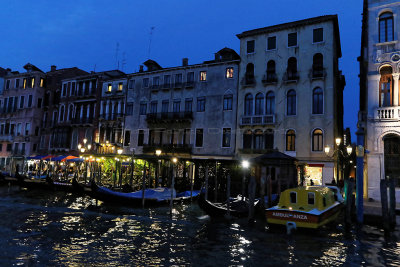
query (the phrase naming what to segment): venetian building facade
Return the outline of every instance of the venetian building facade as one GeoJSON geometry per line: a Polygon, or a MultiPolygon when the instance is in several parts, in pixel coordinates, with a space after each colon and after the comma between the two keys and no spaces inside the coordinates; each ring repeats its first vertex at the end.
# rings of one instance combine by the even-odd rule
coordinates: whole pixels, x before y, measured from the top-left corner
{"type": "MultiPolygon", "coordinates": [[[[309,183],[320,184],[330,183],[333,178],[337,179],[334,154],[324,154],[324,147],[329,145],[331,152],[336,149],[335,138],[343,136],[343,106],[342,95],[345,83],[344,77],[339,70],[339,59],[341,55],[341,50],[337,15],[332,15],[313,18],[247,31],[237,35],[240,40],[240,54],[241,60],[239,73],[238,108],[238,131],[236,142],[238,158],[252,158],[268,152],[274,149],[296,158],[305,166],[306,171],[305,182],[309,183]]],[[[276,174],[271,173],[273,181],[276,174]]],[[[292,183],[282,186],[294,186],[292,183]]]]}
{"type": "Polygon", "coordinates": [[[155,61],[149,60],[144,63],[147,69],[128,75],[128,84],[126,112],[125,137],[130,136],[129,140],[125,138],[125,153],[134,153],[138,156],[151,157],[155,156],[155,150],[160,149],[163,157],[174,156],[181,159],[194,160],[233,160],[235,155],[236,108],[239,56],[233,49],[225,48],[215,53],[215,59],[198,64],[189,65],[186,58],[182,60],[182,66],[163,68],[155,61]]]}
{"type": "Polygon", "coordinates": [[[380,200],[380,179],[391,178],[396,179],[396,195],[398,200],[400,196],[400,161],[400,117],[399,94],[400,54],[400,1],[386,0],[365,0],[364,4],[361,53],[360,62],[360,109],[358,126],[364,128],[365,134],[365,149],[369,151],[365,155],[364,182],[364,197],[380,200]]]}

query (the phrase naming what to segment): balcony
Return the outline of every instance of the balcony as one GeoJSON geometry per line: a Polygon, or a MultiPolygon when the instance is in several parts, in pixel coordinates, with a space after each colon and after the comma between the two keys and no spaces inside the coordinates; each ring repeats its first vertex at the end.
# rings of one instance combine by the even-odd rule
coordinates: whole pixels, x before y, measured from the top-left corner
{"type": "Polygon", "coordinates": [[[256,84],[256,80],[254,76],[245,76],[241,81],[241,85],[245,87],[254,87],[256,84]]]}
{"type": "Polygon", "coordinates": [[[72,119],[71,124],[76,125],[92,125],[93,123],[93,117],[85,117],[79,118],[81,117],[77,117],[72,119]]]}
{"type": "Polygon", "coordinates": [[[162,85],[162,89],[164,90],[167,90],[171,88],[171,83],[165,83],[162,85]]]}
{"type": "Polygon", "coordinates": [[[14,138],[14,135],[9,135],[10,134],[6,135],[0,135],[0,141],[11,142],[13,142],[14,138]]]}
{"type": "Polygon", "coordinates": [[[151,144],[153,145],[144,144],[143,147],[143,153],[153,153],[155,154],[156,149],[161,149],[163,154],[168,153],[172,153],[170,154],[177,153],[183,153],[190,154],[192,151],[192,145],[188,144],[151,144]]]}
{"type": "Polygon", "coordinates": [[[160,87],[159,84],[153,84],[151,87],[151,91],[153,92],[157,92],[158,91],[160,87]]]}
{"type": "Polygon", "coordinates": [[[123,118],[123,114],[121,113],[102,113],[104,114],[100,114],[100,119],[111,121],[114,121],[120,118],[123,118]]]}
{"type": "Polygon", "coordinates": [[[94,97],[96,96],[96,92],[94,88],[93,88],[90,90],[87,89],[83,90],[81,89],[77,91],[76,97],[79,99],[80,98],[89,98],[94,97]]]}
{"type": "Polygon", "coordinates": [[[264,85],[273,84],[277,83],[277,77],[276,73],[268,73],[263,77],[262,81],[264,85]]]}
{"type": "Polygon", "coordinates": [[[309,75],[311,79],[324,79],[326,77],[326,73],[325,68],[317,67],[315,67],[311,69],[309,75]]]}
{"type": "Polygon", "coordinates": [[[375,118],[376,120],[385,121],[399,121],[400,119],[400,107],[396,106],[398,107],[383,107],[376,109],[376,113],[375,111],[376,116],[375,118]]]}
{"type": "Polygon", "coordinates": [[[295,71],[288,71],[286,72],[285,73],[283,79],[286,83],[294,82],[298,82],[299,78],[299,75],[297,71],[293,72],[295,71]]]}
{"type": "Polygon", "coordinates": [[[12,151],[12,155],[15,156],[25,156],[25,150],[19,149],[13,149],[12,151]]]}
{"type": "Polygon", "coordinates": [[[176,89],[182,89],[183,85],[183,83],[181,82],[175,82],[173,88],[176,89]]]}
{"type": "Polygon", "coordinates": [[[195,82],[193,81],[187,81],[185,84],[185,88],[193,88],[195,84],[195,82]]]}
{"type": "Polygon", "coordinates": [[[159,113],[150,113],[146,115],[146,119],[147,123],[158,123],[162,122],[175,123],[190,123],[193,119],[193,113],[191,112],[163,112],[159,113]]]}
{"type": "Polygon", "coordinates": [[[242,116],[241,118],[240,125],[243,126],[256,126],[271,125],[275,124],[275,114],[271,114],[273,115],[264,115],[246,116],[242,116]]]}

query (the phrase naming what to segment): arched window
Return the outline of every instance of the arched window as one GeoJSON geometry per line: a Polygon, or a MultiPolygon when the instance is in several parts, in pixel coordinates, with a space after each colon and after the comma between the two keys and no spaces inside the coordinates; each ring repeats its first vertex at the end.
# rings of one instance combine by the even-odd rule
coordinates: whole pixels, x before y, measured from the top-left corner
{"type": "Polygon", "coordinates": [[[323,93],[322,89],[318,87],[313,90],[313,114],[323,114],[323,93]]]}
{"type": "Polygon", "coordinates": [[[323,149],[323,133],[321,129],[315,129],[312,134],[312,151],[322,151],[323,149]]]}
{"type": "Polygon", "coordinates": [[[295,57],[291,57],[288,59],[287,72],[287,79],[290,80],[296,80],[298,79],[297,66],[297,59],[295,57]]]}
{"type": "Polygon", "coordinates": [[[275,82],[277,81],[276,72],[276,68],[275,61],[273,60],[269,60],[267,64],[267,77],[266,81],[269,82],[275,82]]]}
{"type": "Polygon", "coordinates": [[[59,119],[60,122],[64,121],[65,108],[63,104],[60,108],[59,119]]]}
{"type": "Polygon", "coordinates": [[[313,65],[312,74],[314,78],[323,77],[323,55],[320,53],[318,53],[313,56],[313,65]]]}
{"type": "Polygon", "coordinates": [[[392,67],[388,66],[387,66],[380,68],[380,73],[381,75],[379,89],[380,87],[379,98],[379,106],[381,107],[385,107],[392,106],[393,104],[393,90],[392,67]]]}
{"type": "Polygon", "coordinates": [[[267,149],[273,149],[274,141],[274,134],[272,130],[271,129],[267,129],[269,130],[265,131],[264,136],[264,148],[267,149]]]}
{"type": "Polygon", "coordinates": [[[286,133],[286,151],[295,151],[295,131],[293,130],[288,130],[286,133]]]}
{"type": "Polygon", "coordinates": [[[258,93],[255,98],[255,115],[263,115],[264,111],[263,113],[264,105],[264,97],[262,93],[258,93]]]}
{"type": "Polygon", "coordinates": [[[68,116],[68,121],[72,121],[73,115],[73,110],[74,106],[71,104],[69,105],[68,116]]]}
{"type": "Polygon", "coordinates": [[[385,12],[379,16],[379,41],[380,43],[385,42],[389,42],[394,40],[394,35],[393,26],[394,28],[393,19],[393,14],[390,12],[385,12]]]}
{"type": "Polygon", "coordinates": [[[243,137],[243,149],[251,149],[252,147],[252,134],[251,130],[246,130],[248,131],[244,132],[243,137]]]}
{"type": "Polygon", "coordinates": [[[296,115],[296,94],[295,90],[291,89],[293,90],[289,90],[287,94],[287,115],[296,115]]]}
{"type": "Polygon", "coordinates": [[[255,131],[254,136],[254,149],[263,149],[263,134],[262,130],[259,130],[259,129],[255,131]]]}
{"type": "Polygon", "coordinates": [[[274,114],[275,104],[275,95],[273,91],[269,91],[266,96],[266,114],[268,115],[272,115],[274,114]]]}
{"type": "Polygon", "coordinates": [[[246,94],[245,99],[244,114],[248,116],[251,116],[253,113],[253,97],[251,93],[247,93],[249,94],[246,94]]]}
{"type": "Polygon", "coordinates": [[[246,71],[245,78],[246,84],[253,84],[255,82],[254,77],[254,64],[250,63],[248,63],[246,67],[246,71]]]}

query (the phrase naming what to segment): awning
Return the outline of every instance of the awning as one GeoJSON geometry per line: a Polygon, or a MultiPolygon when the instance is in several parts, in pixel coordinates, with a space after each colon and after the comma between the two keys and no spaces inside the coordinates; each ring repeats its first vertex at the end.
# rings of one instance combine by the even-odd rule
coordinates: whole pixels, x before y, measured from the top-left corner
{"type": "Polygon", "coordinates": [[[43,155],[36,155],[38,156],[31,157],[27,157],[28,160],[44,160],[48,159],[53,158],[56,156],[50,155],[45,156],[43,155]]]}

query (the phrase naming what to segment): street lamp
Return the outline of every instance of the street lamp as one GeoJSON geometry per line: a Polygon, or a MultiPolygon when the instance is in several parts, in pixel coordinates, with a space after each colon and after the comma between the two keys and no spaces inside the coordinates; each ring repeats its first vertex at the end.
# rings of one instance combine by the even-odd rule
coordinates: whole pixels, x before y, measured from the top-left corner
{"type": "Polygon", "coordinates": [[[157,149],[155,152],[157,156],[160,156],[162,152],[160,149],[157,149]]]}
{"type": "MultiPolygon", "coordinates": [[[[160,180],[161,164],[161,160],[159,159],[158,158],[157,174],[157,184],[160,184],[160,180]]],[[[162,150],[158,149],[155,152],[156,156],[159,158],[162,152],[162,150]]]]}
{"type": "Polygon", "coordinates": [[[242,201],[244,198],[245,192],[245,188],[246,172],[247,174],[246,170],[250,167],[250,164],[248,160],[243,160],[241,163],[241,164],[243,168],[242,186],[242,201]]]}
{"type": "MultiPolygon", "coordinates": [[[[337,147],[333,152],[332,156],[333,158],[336,152],[337,166],[337,177],[336,182],[339,182],[339,172],[340,158],[340,154],[341,154],[343,158],[347,158],[351,155],[353,150],[350,144],[346,148],[347,155],[344,153],[340,147],[341,143],[341,138],[337,137],[339,138],[335,138],[335,142],[337,147]]],[[[326,145],[324,149],[325,154],[328,156],[329,156],[330,152],[330,146],[328,145],[326,145]]]]}
{"type": "Polygon", "coordinates": [[[247,169],[250,165],[249,161],[245,160],[243,160],[242,163],[242,167],[245,169],[247,169]]]}

